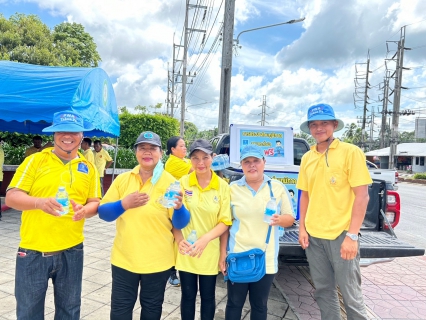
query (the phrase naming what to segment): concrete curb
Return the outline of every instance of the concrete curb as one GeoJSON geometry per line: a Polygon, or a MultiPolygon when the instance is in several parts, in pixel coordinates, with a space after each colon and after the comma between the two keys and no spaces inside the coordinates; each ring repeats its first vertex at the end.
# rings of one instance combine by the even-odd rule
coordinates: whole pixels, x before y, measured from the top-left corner
{"type": "Polygon", "coordinates": [[[403,178],[399,177],[398,180],[398,182],[405,182],[409,183],[422,184],[426,185],[426,179],[417,179],[407,178],[403,178]]]}

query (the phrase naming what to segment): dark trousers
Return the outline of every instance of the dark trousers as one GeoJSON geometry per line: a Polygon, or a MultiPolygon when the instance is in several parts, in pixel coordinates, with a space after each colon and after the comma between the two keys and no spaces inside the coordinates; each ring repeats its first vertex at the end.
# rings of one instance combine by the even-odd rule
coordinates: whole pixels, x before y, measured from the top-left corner
{"type": "Polygon", "coordinates": [[[242,309],[246,299],[247,293],[249,293],[249,298],[251,309],[251,313],[250,320],[267,320],[267,303],[270,290],[275,274],[267,274],[258,281],[251,283],[233,283],[229,280],[227,281],[228,297],[225,314],[225,320],[236,320],[241,319],[242,309]]]}
{"type": "Polygon", "coordinates": [[[181,286],[182,297],[181,298],[181,320],[195,320],[195,312],[196,298],[199,286],[201,301],[200,320],[213,320],[215,312],[215,292],[217,275],[199,275],[183,271],[179,271],[181,286]]]}
{"type": "Polygon", "coordinates": [[[139,274],[131,272],[113,265],[112,266],[112,287],[110,320],[132,320],[133,309],[136,302],[140,282],[140,297],[141,311],[140,320],[160,320],[161,316],[166,284],[170,274],[170,269],[161,272],[146,274],[139,274]]]}

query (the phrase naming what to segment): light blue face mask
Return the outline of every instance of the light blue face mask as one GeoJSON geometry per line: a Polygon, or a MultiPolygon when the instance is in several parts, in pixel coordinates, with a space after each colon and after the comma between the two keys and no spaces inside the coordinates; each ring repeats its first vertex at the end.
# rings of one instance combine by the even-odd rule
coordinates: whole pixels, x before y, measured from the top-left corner
{"type": "Polygon", "coordinates": [[[155,185],[157,183],[161,176],[164,170],[164,166],[161,160],[159,160],[156,166],[153,171],[153,175],[151,181],[152,185],[155,185]]]}

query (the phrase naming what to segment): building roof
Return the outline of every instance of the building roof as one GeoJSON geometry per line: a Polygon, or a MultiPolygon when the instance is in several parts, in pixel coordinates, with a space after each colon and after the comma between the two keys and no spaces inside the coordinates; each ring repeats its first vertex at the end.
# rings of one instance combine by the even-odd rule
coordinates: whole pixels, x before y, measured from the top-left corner
{"type": "MultiPolygon", "coordinates": [[[[397,150],[395,155],[398,156],[426,156],[426,143],[403,143],[398,145],[397,146],[397,150]]],[[[386,147],[388,148],[379,149],[370,151],[365,153],[367,157],[368,156],[390,156],[390,147],[386,147]]]]}

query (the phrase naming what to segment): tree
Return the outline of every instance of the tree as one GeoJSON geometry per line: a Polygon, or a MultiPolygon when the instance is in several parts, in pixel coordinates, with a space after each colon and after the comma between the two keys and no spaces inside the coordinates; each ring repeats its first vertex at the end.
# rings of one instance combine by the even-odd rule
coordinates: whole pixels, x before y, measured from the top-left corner
{"type": "Polygon", "coordinates": [[[4,16],[0,14],[0,59],[40,65],[57,66],[66,66],[89,67],[98,66],[98,63],[101,59],[95,43],[90,35],[84,31],[84,27],[80,24],[74,23],[64,22],[56,26],[52,32],[36,15],[27,15],[18,13],[13,15],[7,20],[4,16]]]}
{"type": "Polygon", "coordinates": [[[184,139],[185,141],[190,142],[196,139],[198,131],[197,127],[191,122],[185,121],[184,124],[184,139]]]}
{"type": "Polygon", "coordinates": [[[308,143],[311,146],[315,144],[316,144],[316,142],[314,138],[310,135],[306,133],[301,131],[302,132],[294,134],[294,137],[305,139],[308,143]]]}
{"type": "MultiPolygon", "coordinates": [[[[360,146],[362,142],[362,130],[354,123],[350,123],[352,124],[347,124],[345,127],[346,131],[343,133],[342,137],[344,142],[346,142],[354,144],[360,146]]],[[[368,140],[368,136],[369,135],[365,134],[366,141],[368,140]]]]}

